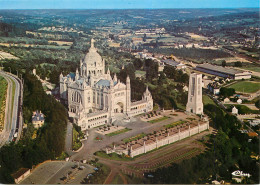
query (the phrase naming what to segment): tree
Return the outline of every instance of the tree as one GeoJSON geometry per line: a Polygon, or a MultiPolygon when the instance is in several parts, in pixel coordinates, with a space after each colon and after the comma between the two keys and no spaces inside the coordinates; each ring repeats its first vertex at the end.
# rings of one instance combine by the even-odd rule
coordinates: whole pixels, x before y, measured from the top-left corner
{"type": "Polygon", "coordinates": [[[255,106],[258,108],[260,108],[260,98],[259,100],[255,102],[255,106]]]}
{"type": "Polygon", "coordinates": [[[223,87],[221,88],[220,89],[220,95],[224,96],[225,97],[229,97],[234,95],[235,93],[235,89],[231,88],[227,88],[223,87]]]}
{"type": "Polygon", "coordinates": [[[226,62],[224,59],[222,62],[222,67],[225,67],[227,63],[226,62]]]}
{"type": "Polygon", "coordinates": [[[235,62],[234,66],[237,67],[242,67],[242,62],[238,61],[236,62],[235,62]]]}

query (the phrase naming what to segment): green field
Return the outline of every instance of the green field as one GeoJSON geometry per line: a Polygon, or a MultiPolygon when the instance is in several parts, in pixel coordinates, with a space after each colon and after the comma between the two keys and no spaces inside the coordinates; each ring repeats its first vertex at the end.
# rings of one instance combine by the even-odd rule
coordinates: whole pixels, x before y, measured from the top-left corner
{"type": "Polygon", "coordinates": [[[4,128],[4,124],[5,112],[5,108],[6,96],[8,84],[6,80],[1,76],[0,77],[0,131],[4,128]]]}
{"type": "Polygon", "coordinates": [[[95,155],[103,158],[112,159],[110,160],[125,161],[132,161],[133,159],[133,158],[125,156],[126,155],[120,155],[115,153],[107,154],[105,152],[101,151],[98,151],[93,154],[95,155]]]}
{"type": "Polygon", "coordinates": [[[4,100],[5,102],[5,97],[8,84],[6,80],[1,76],[0,77],[0,107],[2,107],[3,103],[4,100]]]}
{"type": "Polygon", "coordinates": [[[245,81],[242,81],[238,82],[227,87],[232,88],[236,89],[235,90],[235,91],[248,93],[253,93],[258,91],[259,89],[260,91],[260,83],[245,81]]]}
{"type": "Polygon", "coordinates": [[[204,106],[210,104],[215,105],[215,103],[211,98],[206,95],[203,95],[202,99],[203,97],[203,102],[204,106]]]}
{"type": "Polygon", "coordinates": [[[260,72],[260,67],[245,67],[244,69],[253,71],[258,72],[260,72]]]}
{"type": "Polygon", "coordinates": [[[110,136],[114,136],[119,134],[124,133],[131,130],[132,129],[126,128],[119,130],[105,135],[110,136]]]}
{"type": "Polygon", "coordinates": [[[110,183],[113,184],[124,184],[124,182],[118,173],[114,178],[112,182],[110,183]]]}
{"type": "Polygon", "coordinates": [[[150,121],[147,122],[151,123],[155,123],[168,119],[168,117],[164,116],[150,121]]]}

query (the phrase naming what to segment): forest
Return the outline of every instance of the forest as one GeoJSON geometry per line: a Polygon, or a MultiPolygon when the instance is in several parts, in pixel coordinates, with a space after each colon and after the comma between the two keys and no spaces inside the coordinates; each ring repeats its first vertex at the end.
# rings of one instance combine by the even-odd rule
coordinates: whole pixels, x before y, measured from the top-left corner
{"type": "Polygon", "coordinates": [[[16,143],[13,142],[7,145],[3,146],[0,150],[0,183],[14,183],[13,179],[11,174],[23,167],[28,168],[32,168],[32,166],[44,161],[48,159],[54,159],[57,157],[59,157],[64,150],[65,139],[65,135],[67,123],[67,112],[64,106],[58,102],[51,96],[46,94],[43,89],[40,81],[33,75],[27,70],[23,76],[24,80],[24,103],[23,107],[24,121],[26,123],[32,122],[31,121],[32,112],[36,110],[41,110],[46,117],[44,126],[37,131],[37,135],[36,139],[32,139],[33,131],[32,129],[24,130],[24,137],[16,143]]]}

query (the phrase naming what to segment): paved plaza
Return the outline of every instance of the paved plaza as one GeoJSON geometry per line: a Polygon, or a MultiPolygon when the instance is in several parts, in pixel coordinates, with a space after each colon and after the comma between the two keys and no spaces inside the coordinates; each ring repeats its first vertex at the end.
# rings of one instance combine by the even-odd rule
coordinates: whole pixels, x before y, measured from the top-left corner
{"type": "Polygon", "coordinates": [[[22,181],[21,180],[20,184],[57,184],[59,183],[64,184],[66,181],[61,180],[61,178],[66,177],[69,172],[70,175],[71,180],[67,183],[72,184],[80,184],[80,183],[87,175],[88,174],[94,172],[93,168],[95,167],[89,165],[75,162],[55,161],[51,161],[42,164],[32,171],[32,173],[22,181]],[[72,167],[76,166],[80,165],[78,166],[84,166],[85,168],[81,170],[77,168],[73,169],[72,167]]]}
{"type": "Polygon", "coordinates": [[[89,136],[87,140],[83,141],[84,145],[84,147],[77,153],[72,156],[71,155],[71,160],[80,160],[84,159],[89,160],[95,159],[93,154],[97,151],[101,150],[106,147],[114,143],[116,144],[122,142],[123,139],[132,137],[142,133],[150,133],[154,131],[158,131],[162,129],[164,125],[166,125],[176,121],[183,120],[184,120],[189,117],[190,118],[196,118],[197,120],[197,117],[190,115],[190,116],[186,114],[183,112],[176,112],[166,111],[161,113],[163,114],[161,115],[167,116],[170,118],[156,123],[152,123],[141,121],[138,117],[130,119],[132,120],[128,123],[121,120],[116,121],[115,124],[121,126],[126,127],[133,130],[131,130],[122,134],[117,135],[113,136],[108,136],[97,133],[96,130],[98,128],[90,129],[89,132],[89,136]],[[97,137],[101,137],[103,141],[98,141],[94,139],[97,137]]]}

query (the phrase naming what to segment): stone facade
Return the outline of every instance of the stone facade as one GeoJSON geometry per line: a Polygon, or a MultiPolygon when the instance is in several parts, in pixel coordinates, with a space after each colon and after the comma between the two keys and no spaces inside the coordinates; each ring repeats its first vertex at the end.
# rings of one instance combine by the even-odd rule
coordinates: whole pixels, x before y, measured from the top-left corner
{"type": "Polygon", "coordinates": [[[112,153],[116,153],[120,155],[125,154],[125,155],[129,155],[130,157],[134,157],[144,153],[146,153],[150,151],[158,148],[165,145],[173,143],[177,141],[181,140],[209,129],[209,123],[208,121],[197,124],[191,124],[187,126],[185,127],[187,128],[175,128],[169,129],[166,131],[160,134],[161,135],[156,137],[154,136],[150,136],[150,139],[146,138],[140,139],[140,141],[133,142],[128,144],[121,145],[117,147],[115,146],[112,148],[106,148],[106,153],[108,154],[112,153]]]}
{"type": "Polygon", "coordinates": [[[203,110],[202,93],[202,74],[198,74],[194,73],[190,75],[189,82],[188,98],[188,102],[186,106],[186,111],[192,113],[199,114],[203,114],[203,110]]]}
{"type": "Polygon", "coordinates": [[[128,76],[125,84],[118,80],[116,74],[112,79],[109,69],[105,73],[105,62],[99,54],[94,46],[94,41],[92,38],[90,50],[80,62],[80,71],[76,70],[76,73],[71,73],[66,76],[60,75],[60,97],[68,106],[69,116],[73,118],[75,123],[77,123],[84,130],[94,127],[113,122],[116,118],[116,113],[122,113],[129,117],[139,114],[151,111],[153,108],[153,101],[151,93],[147,88],[143,95],[142,100],[135,102],[131,102],[131,92],[130,79],[128,76]]]}

